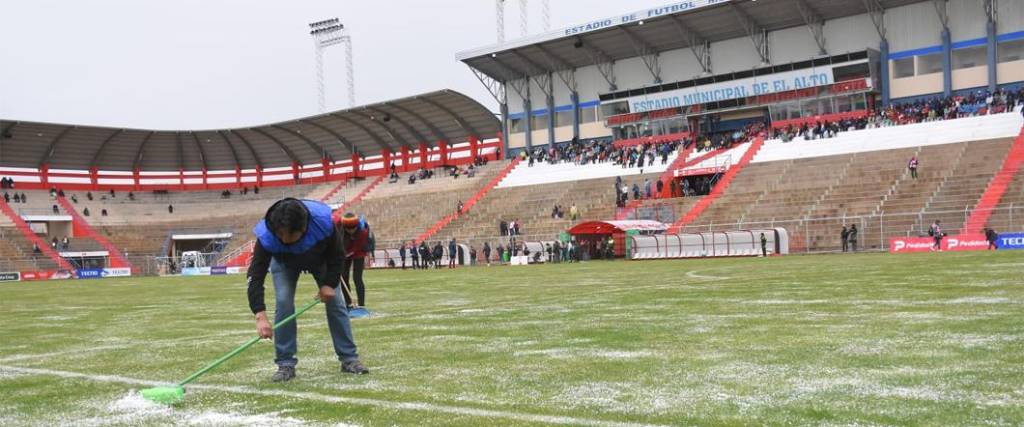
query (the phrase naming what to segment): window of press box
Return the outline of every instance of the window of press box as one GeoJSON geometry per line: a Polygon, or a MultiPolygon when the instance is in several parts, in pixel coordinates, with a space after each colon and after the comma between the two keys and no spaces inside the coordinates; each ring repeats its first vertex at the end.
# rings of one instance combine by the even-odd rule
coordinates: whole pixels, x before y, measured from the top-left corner
{"type": "Polygon", "coordinates": [[[598,121],[596,114],[596,107],[586,107],[580,109],[580,123],[592,123],[598,121]]]}
{"type": "Polygon", "coordinates": [[[629,107],[627,101],[620,101],[618,102],[608,103],[600,105],[600,109],[602,120],[612,116],[629,113],[629,107]]]}
{"type": "Polygon", "coordinates": [[[916,75],[924,75],[937,73],[941,73],[943,70],[943,55],[940,53],[936,53],[932,54],[922,55],[916,57],[917,61],[917,70],[916,75]]]}
{"type": "Polygon", "coordinates": [[[834,68],[833,71],[834,81],[839,82],[854,80],[870,76],[870,71],[869,64],[865,62],[866,63],[855,64],[834,68]]]}
{"type": "Polygon", "coordinates": [[[555,123],[556,127],[571,126],[573,123],[572,118],[573,110],[562,111],[556,112],[555,117],[555,123]]]}
{"type": "Polygon", "coordinates": [[[987,64],[987,47],[983,45],[984,46],[978,46],[953,50],[952,53],[952,69],[962,69],[988,65],[987,64]]]}
{"type": "Polygon", "coordinates": [[[532,117],[531,130],[540,130],[547,129],[548,121],[548,117],[545,113],[545,115],[536,115],[532,117]]]}
{"type": "Polygon", "coordinates": [[[1024,60],[1024,39],[1020,39],[1016,40],[1012,40],[999,43],[997,47],[998,62],[1001,63],[1024,60]]]}
{"type": "Polygon", "coordinates": [[[892,70],[893,78],[905,78],[914,76],[915,69],[914,64],[915,58],[912,57],[893,60],[892,63],[893,65],[892,70]]]}
{"type": "Polygon", "coordinates": [[[524,132],[523,124],[525,124],[521,118],[510,119],[510,133],[519,133],[524,132]]]}

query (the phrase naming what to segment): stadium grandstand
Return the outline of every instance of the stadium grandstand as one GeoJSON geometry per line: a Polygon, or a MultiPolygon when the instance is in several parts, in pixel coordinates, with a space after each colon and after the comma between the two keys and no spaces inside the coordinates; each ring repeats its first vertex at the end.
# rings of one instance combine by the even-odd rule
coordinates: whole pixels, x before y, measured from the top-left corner
{"type": "Polygon", "coordinates": [[[893,238],[921,238],[937,218],[951,234],[976,234],[985,228],[1018,229],[1024,216],[1021,173],[1021,86],[1024,80],[1024,7],[1019,2],[876,0],[849,2],[801,0],[751,1],[692,0],[609,18],[456,54],[488,88],[501,107],[498,115],[463,94],[447,90],[279,123],[235,129],[147,131],[0,119],[0,173],[15,183],[3,205],[3,270],[42,271],[97,265],[154,274],[181,272],[183,253],[203,253],[202,266],[244,266],[253,241],[248,230],[270,201],[289,195],[325,201],[337,209],[357,211],[372,219],[379,244],[377,267],[389,266],[400,246],[458,239],[461,263],[470,264],[465,250],[504,246],[517,256],[521,247],[576,241],[582,257],[598,257],[612,237],[617,256],[634,257],[626,233],[572,236],[572,227],[586,221],[659,221],[668,234],[785,228],[792,252],[840,251],[847,243],[839,230],[857,224],[860,249],[887,250],[893,238]],[[906,168],[911,157],[920,162],[920,175],[906,168]]]}

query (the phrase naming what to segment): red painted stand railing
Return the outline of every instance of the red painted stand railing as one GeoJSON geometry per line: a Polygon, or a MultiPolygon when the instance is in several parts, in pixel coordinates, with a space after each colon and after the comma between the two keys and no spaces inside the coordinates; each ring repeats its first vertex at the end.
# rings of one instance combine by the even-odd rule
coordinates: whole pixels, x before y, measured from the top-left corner
{"type": "Polygon", "coordinates": [[[332,198],[335,194],[347,185],[349,181],[348,177],[344,178],[326,194],[319,200],[322,202],[326,202],[332,198]]]}
{"type": "Polygon", "coordinates": [[[60,269],[72,271],[75,269],[55,251],[50,247],[49,243],[41,238],[33,232],[23,218],[19,215],[4,201],[0,198],[0,210],[13,221],[17,229],[31,242],[38,246],[43,254],[47,256],[55,262],[56,262],[60,269]]]}
{"type": "Polygon", "coordinates": [[[1006,192],[1014,177],[1024,164],[1024,130],[1023,128],[1011,148],[1002,166],[989,185],[965,223],[963,230],[963,234],[974,234],[981,233],[988,220],[1006,192]]]}
{"type": "Polygon", "coordinates": [[[385,175],[376,178],[367,186],[363,190],[350,200],[342,203],[338,210],[348,211],[352,206],[356,204],[360,201],[375,188],[380,185],[387,176],[385,175]]]}
{"type": "Polygon", "coordinates": [[[734,178],[754,157],[764,144],[764,137],[757,137],[738,162],[729,169],[715,185],[710,194],[704,197],[691,208],[684,216],[674,223],[668,228],[667,233],[672,234],[678,233],[681,228],[695,220],[710,204],[724,193],[734,178]]]}
{"type": "Polygon", "coordinates": [[[125,258],[122,251],[116,247],[108,240],[93,229],[84,217],[80,215],[72,204],[64,197],[58,197],[57,201],[61,208],[71,216],[73,229],[76,235],[82,235],[93,239],[101,245],[108,253],[111,268],[133,268],[132,264],[125,258]]]}
{"type": "Polygon", "coordinates": [[[432,226],[425,232],[416,238],[415,242],[418,244],[428,239],[455,220],[462,214],[468,213],[472,207],[492,189],[498,185],[520,162],[520,158],[516,157],[503,170],[484,186],[467,201],[463,203],[463,207],[461,212],[451,214],[443,218],[432,226]]]}

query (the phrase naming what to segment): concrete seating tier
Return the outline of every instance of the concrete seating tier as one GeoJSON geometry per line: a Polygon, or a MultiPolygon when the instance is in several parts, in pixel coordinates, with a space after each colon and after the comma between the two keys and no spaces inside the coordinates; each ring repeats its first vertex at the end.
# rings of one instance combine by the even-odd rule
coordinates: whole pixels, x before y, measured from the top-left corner
{"type": "Polygon", "coordinates": [[[31,242],[16,228],[12,226],[0,228],[0,264],[0,271],[5,272],[42,270],[52,270],[57,268],[57,264],[47,256],[41,254],[36,256],[32,250],[33,246],[31,242]]]}
{"type": "Polygon", "coordinates": [[[929,122],[840,133],[836,137],[809,141],[799,139],[786,143],[779,140],[768,140],[754,158],[753,163],[837,155],[884,150],[889,150],[964,142],[1016,137],[1024,124],[1024,120],[1019,113],[1007,113],[950,120],[929,122]]]}
{"type": "Polygon", "coordinates": [[[1005,233],[1008,232],[1020,232],[1024,231],[1024,169],[1017,172],[1007,189],[992,215],[986,223],[986,227],[992,228],[997,232],[1005,233]]]}
{"type": "Polygon", "coordinates": [[[408,174],[401,174],[401,179],[396,183],[383,182],[371,191],[356,205],[351,210],[367,217],[375,234],[379,248],[398,247],[402,242],[414,239],[445,217],[456,212],[459,201],[467,201],[500,173],[507,163],[500,161],[492,161],[477,170],[473,178],[462,176],[455,178],[445,175],[442,169],[437,169],[433,178],[418,181],[410,185],[407,180],[408,174]]]}
{"type": "Polygon", "coordinates": [[[625,168],[610,161],[601,163],[581,165],[560,162],[555,164],[536,162],[533,167],[528,166],[528,162],[522,162],[499,184],[499,188],[537,185],[561,182],[566,182],[604,178],[624,177],[646,174],[659,174],[668,169],[679,153],[678,149],[669,155],[666,163],[662,164],[660,156],[656,157],[654,164],[648,165],[643,168],[625,168]]]}
{"type": "Polygon", "coordinates": [[[859,224],[862,246],[885,247],[888,238],[923,235],[933,220],[940,219],[947,233],[957,233],[965,220],[964,207],[973,208],[1005,158],[1012,141],[1007,138],[867,152],[856,151],[846,154],[778,161],[753,163],[742,171],[724,195],[683,231],[714,230],[779,226],[789,229],[794,249],[833,250],[841,247],[839,231],[844,224],[859,224]],[[916,154],[921,162],[917,179],[912,179],[906,168],[909,157],[916,154]]]}
{"type": "MultiPolygon", "coordinates": [[[[485,241],[493,246],[507,243],[508,237],[500,237],[499,222],[517,220],[521,223],[521,236],[516,237],[520,241],[547,241],[556,239],[558,234],[572,227],[568,211],[575,203],[581,220],[609,220],[615,217],[615,177],[492,189],[471,211],[437,233],[438,240],[446,240],[455,237],[461,241],[481,248],[485,241]],[[564,218],[551,218],[551,209],[560,204],[565,211],[564,218]]],[[[634,181],[642,186],[645,177],[655,183],[661,174],[653,173],[639,176],[624,176],[623,181],[631,187],[634,181]]]]}
{"type": "MultiPolygon", "coordinates": [[[[118,192],[113,199],[106,193],[93,192],[94,200],[89,202],[84,192],[74,192],[79,201],[75,206],[79,213],[83,213],[85,208],[89,208],[91,214],[87,219],[91,225],[121,225],[145,223],[170,223],[188,220],[205,221],[215,218],[246,216],[262,217],[268,207],[280,198],[291,197],[305,199],[320,200],[336,183],[281,187],[261,188],[259,195],[251,190],[244,196],[234,189],[230,198],[223,198],[220,191],[184,192],[173,192],[165,194],[158,194],[150,192],[136,192],[134,201],[129,199],[126,192],[118,192]],[[174,214],[168,213],[168,205],[174,206],[174,214]],[[101,216],[102,209],[107,209],[108,217],[101,216]]],[[[72,193],[65,194],[70,198],[72,193]]]]}

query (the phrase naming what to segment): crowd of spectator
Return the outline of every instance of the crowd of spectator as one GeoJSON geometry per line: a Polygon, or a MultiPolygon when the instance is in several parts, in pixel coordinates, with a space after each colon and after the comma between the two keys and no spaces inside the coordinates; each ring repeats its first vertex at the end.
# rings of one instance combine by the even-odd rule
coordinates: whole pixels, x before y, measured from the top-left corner
{"type": "Polygon", "coordinates": [[[961,118],[1008,112],[1013,110],[1024,103],[1024,87],[1015,91],[1000,89],[994,92],[980,91],[968,94],[941,98],[920,99],[910,103],[894,103],[883,109],[869,111],[865,116],[831,121],[826,120],[808,121],[796,126],[791,125],[773,130],[772,137],[788,142],[796,138],[811,140],[835,137],[839,132],[961,118]]]}
{"type": "Polygon", "coordinates": [[[550,164],[565,163],[573,163],[577,165],[583,165],[610,162],[620,165],[624,168],[631,167],[643,168],[654,164],[659,157],[662,165],[667,164],[669,155],[681,145],[689,142],[681,140],[668,143],[654,144],[650,143],[631,146],[616,147],[611,140],[595,140],[584,142],[574,140],[567,143],[535,148],[531,151],[524,151],[520,153],[521,159],[527,162],[529,167],[533,166],[535,162],[546,162],[550,164]]]}
{"type": "Polygon", "coordinates": [[[13,178],[5,177],[1,178],[0,179],[0,189],[13,189],[15,188],[15,184],[13,178]]]}

